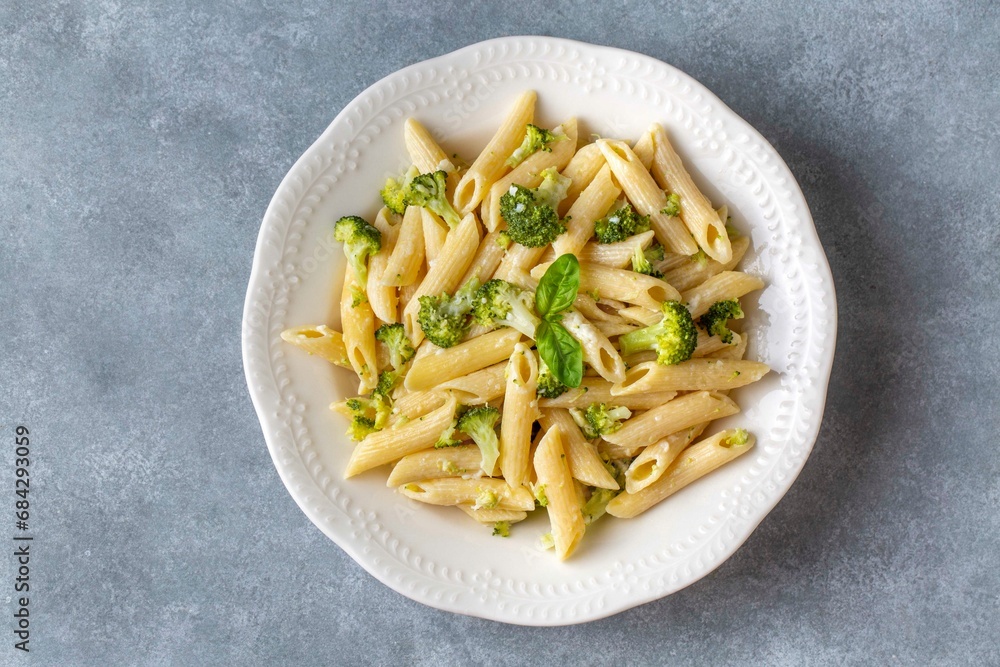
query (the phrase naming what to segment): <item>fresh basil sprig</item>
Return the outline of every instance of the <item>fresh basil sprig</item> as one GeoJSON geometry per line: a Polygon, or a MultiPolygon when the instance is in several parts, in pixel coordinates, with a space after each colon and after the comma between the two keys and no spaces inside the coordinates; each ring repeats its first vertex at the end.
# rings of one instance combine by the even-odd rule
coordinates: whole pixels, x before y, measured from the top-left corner
{"type": "Polygon", "coordinates": [[[572,388],[578,387],[583,380],[583,359],[581,345],[561,323],[561,313],[572,307],[578,292],[580,280],[580,269],[578,259],[572,254],[564,254],[551,264],[539,282],[535,294],[535,304],[542,321],[536,330],[536,346],[541,358],[561,383],[572,388]]]}

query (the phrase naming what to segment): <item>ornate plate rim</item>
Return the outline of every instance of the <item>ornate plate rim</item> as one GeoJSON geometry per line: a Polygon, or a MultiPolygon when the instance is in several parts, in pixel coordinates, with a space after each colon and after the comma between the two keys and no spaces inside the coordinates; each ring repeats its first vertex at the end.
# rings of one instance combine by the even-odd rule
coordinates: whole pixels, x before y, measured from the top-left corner
{"type": "MultiPolygon", "coordinates": [[[[398,70],[372,85],[347,104],[283,178],[266,210],[257,241],[242,320],[242,350],[247,384],[272,460],[286,488],[308,518],[370,574],[397,592],[434,608],[510,623],[540,626],[566,625],[596,620],[669,595],[695,582],[716,569],[736,551],[785,494],[801,470],[818,436],[832,367],[837,327],[837,309],[832,275],[805,199],[794,177],[774,148],[751,126],[694,78],[659,60],[627,50],[544,36],[513,36],[484,41],[398,70]],[[783,179],[791,199],[789,206],[805,224],[800,225],[801,245],[812,252],[815,264],[810,296],[826,306],[824,328],[816,335],[825,343],[815,354],[816,377],[807,378],[806,386],[811,393],[802,399],[810,412],[808,423],[798,439],[800,448],[784,484],[759,503],[745,533],[737,536],[686,580],[660,584],[602,606],[569,607],[570,614],[534,614],[530,603],[503,604],[503,595],[489,597],[489,601],[472,607],[458,596],[429,595],[427,589],[407,585],[394,564],[385,565],[366,553],[361,541],[373,539],[370,534],[360,539],[330,517],[324,504],[339,502],[347,508],[351,503],[334,489],[328,494],[309,472],[302,458],[286,456],[279,448],[279,430],[290,429],[296,406],[283,404],[269,355],[255,356],[255,349],[267,350],[272,342],[271,311],[262,325],[257,305],[265,299],[268,267],[281,262],[283,255],[264,240],[284,218],[288,227],[306,192],[290,207],[284,198],[306,180],[307,164],[323,152],[336,127],[358,112],[371,113],[377,93],[397,80],[443,64],[501,48],[517,51],[525,45],[543,50],[576,49],[595,59],[616,55],[679,80],[696,95],[711,103],[715,112],[741,131],[764,152],[763,159],[771,170],[773,179],[783,179]],[[301,484],[299,478],[304,477],[312,483],[301,484]],[[315,503],[317,493],[323,502],[315,503]]],[[[477,588],[482,586],[431,569],[426,575],[443,585],[477,588]]]]}

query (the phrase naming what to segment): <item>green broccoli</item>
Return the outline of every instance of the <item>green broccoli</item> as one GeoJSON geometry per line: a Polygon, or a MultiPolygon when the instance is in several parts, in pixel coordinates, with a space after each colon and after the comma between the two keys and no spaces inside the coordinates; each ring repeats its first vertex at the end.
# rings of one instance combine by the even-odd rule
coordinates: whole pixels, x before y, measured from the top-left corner
{"type": "Polygon", "coordinates": [[[719,444],[724,447],[741,446],[745,445],[749,439],[749,434],[744,428],[737,428],[731,436],[722,440],[719,444]]]}
{"type": "Polygon", "coordinates": [[[559,219],[557,211],[559,202],[566,196],[571,179],[560,175],[553,167],[542,171],[543,180],[540,186],[534,190],[515,184],[500,198],[500,212],[508,227],[507,234],[515,242],[527,247],[542,247],[550,243],[566,230],[564,222],[559,219]]]}
{"type": "Polygon", "coordinates": [[[655,350],[657,354],[657,362],[662,365],[672,365],[690,359],[697,345],[697,330],[689,310],[678,301],[666,301],[661,306],[663,317],[658,323],[621,335],[618,339],[622,356],[646,350],[655,350]]]}
{"type": "Polygon", "coordinates": [[[660,212],[669,216],[676,217],[680,215],[681,211],[681,200],[679,194],[674,193],[667,196],[667,204],[660,212]]]}
{"type": "Polygon", "coordinates": [[[354,416],[348,429],[347,434],[353,441],[360,441],[370,434],[378,430],[375,425],[374,420],[363,416],[354,416]]]}
{"type": "Polygon", "coordinates": [[[568,387],[558,380],[544,361],[539,358],[539,369],[537,381],[537,396],[543,398],[555,398],[561,395],[568,390],[568,387]]]}
{"type": "Polygon", "coordinates": [[[644,251],[644,255],[649,262],[658,262],[664,260],[665,256],[665,250],[663,246],[657,243],[656,242],[644,251]]]}
{"type": "Polygon", "coordinates": [[[596,403],[588,406],[585,411],[575,408],[570,410],[571,415],[586,437],[590,439],[615,432],[621,428],[621,421],[630,418],[632,413],[626,406],[609,406],[604,403],[596,403]]]}
{"type": "Polygon", "coordinates": [[[698,252],[690,256],[691,261],[697,263],[700,267],[705,268],[709,260],[707,254],[701,249],[699,249],[698,252]]]}
{"type": "Polygon", "coordinates": [[[727,325],[729,319],[742,319],[744,314],[737,299],[731,299],[714,303],[700,319],[699,323],[710,335],[719,337],[723,343],[730,344],[734,335],[727,325]]]}
{"type": "Polygon", "coordinates": [[[647,257],[641,246],[636,245],[632,259],[632,268],[635,272],[651,276],[657,278],[662,278],[663,274],[654,268],[647,257]]]}
{"type": "Polygon", "coordinates": [[[499,521],[494,523],[492,535],[507,538],[510,534],[510,521],[499,521]]]}
{"type": "Polygon", "coordinates": [[[410,183],[419,173],[416,167],[411,166],[404,176],[402,181],[398,181],[394,178],[387,179],[386,183],[380,192],[381,197],[386,207],[396,214],[403,214],[407,205],[406,198],[407,193],[410,183]]]}
{"type": "Polygon", "coordinates": [[[473,300],[480,285],[479,280],[473,277],[452,296],[444,292],[439,296],[419,296],[418,323],[425,337],[439,347],[445,348],[454,346],[461,341],[468,332],[470,325],[468,315],[473,306],[473,300]]]}
{"type": "Polygon", "coordinates": [[[334,236],[335,240],[344,244],[344,251],[353,268],[358,283],[364,286],[367,282],[367,258],[379,252],[381,248],[381,232],[359,216],[346,216],[340,218],[334,225],[334,236]]]}
{"type": "Polygon", "coordinates": [[[405,204],[421,206],[437,214],[453,229],[460,223],[462,218],[447,199],[446,188],[447,173],[441,170],[431,173],[421,174],[413,178],[407,187],[405,193],[405,204]]]}
{"type": "Polygon", "coordinates": [[[405,332],[405,326],[401,323],[387,323],[380,326],[375,333],[375,339],[387,345],[390,356],[390,363],[394,369],[398,370],[413,358],[415,351],[411,342],[405,332]]]}
{"type": "Polygon", "coordinates": [[[475,504],[473,505],[473,509],[494,509],[499,505],[501,498],[491,489],[481,487],[477,489],[477,495],[475,504]]]}
{"type": "Polygon", "coordinates": [[[595,222],[595,237],[599,243],[606,244],[620,242],[631,236],[648,231],[650,227],[648,216],[642,216],[637,213],[630,204],[626,204],[609,215],[595,222]]]}
{"type": "Polygon", "coordinates": [[[534,494],[537,504],[542,507],[547,507],[549,502],[545,489],[546,487],[545,483],[534,487],[534,494]]]}
{"type": "Polygon", "coordinates": [[[550,144],[562,140],[568,139],[567,135],[543,129],[532,124],[528,124],[523,142],[506,161],[506,165],[513,168],[539,150],[551,152],[550,144]]]}
{"type": "Polygon", "coordinates": [[[509,326],[534,339],[536,329],[541,320],[533,311],[534,300],[532,293],[501,279],[491,279],[482,285],[478,290],[473,301],[473,315],[477,323],[489,327],[509,326]]]}
{"type": "Polygon", "coordinates": [[[384,371],[379,374],[376,387],[372,392],[372,397],[379,396],[389,399],[400,379],[400,373],[397,371],[384,371]]]}
{"type": "Polygon", "coordinates": [[[380,430],[387,425],[392,409],[392,401],[388,392],[381,391],[378,387],[369,397],[357,397],[346,400],[346,406],[351,412],[353,417],[362,417],[371,421],[374,430],[380,430]]]}
{"type": "Polygon", "coordinates": [[[456,415],[453,419],[448,427],[443,431],[434,445],[435,449],[445,448],[460,445],[463,441],[454,437],[457,428],[459,417],[456,415]]]}
{"type": "Polygon", "coordinates": [[[607,505],[618,493],[617,491],[601,488],[595,488],[587,502],[582,506],[582,512],[586,526],[591,524],[605,514],[607,505]]]}
{"type": "Polygon", "coordinates": [[[481,453],[481,462],[480,466],[487,475],[492,475],[499,455],[498,440],[495,430],[496,423],[500,418],[500,409],[490,406],[479,406],[470,409],[464,413],[458,421],[457,426],[458,430],[470,436],[480,449],[481,453]]]}

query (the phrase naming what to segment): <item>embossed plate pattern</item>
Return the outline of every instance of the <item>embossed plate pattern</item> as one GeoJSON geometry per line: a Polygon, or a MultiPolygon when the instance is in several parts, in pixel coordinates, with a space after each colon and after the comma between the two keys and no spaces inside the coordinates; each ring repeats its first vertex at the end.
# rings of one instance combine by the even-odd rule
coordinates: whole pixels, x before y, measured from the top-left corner
{"type": "Polygon", "coordinates": [[[313,522],[372,575],[407,597],[440,609],[525,625],[561,625],[597,619],[672,593],[711,572],[738,548],[792,484],[813,446],[821,422],[836,337],[836,305],[831,275],[803,196],[784,162],[762,137],[699,83],[662,62],[631,52],[546,37],[511,37],[484,42],[401,70],[370,87],[348,105],[286,175],[266,211],[256,249],[243,320],[243,354],[248,384],[274,464],[292,496],[313,522]],[[756,449],[633,520],[603,519],[594,525],[574,557],[564,564],[537,547],[538,536],[549,529],[542,517],[515,526],[509,539],[496,538],[453,508],[419,507],[385,487],[382,470],[344,482],[341,475],[351,449],[342,420],[328,411],[328,403],[357,391],[349,375],[282,343],[279,333],[289,326],[320,323],[339,324],[338,300],[345,257],[330,237],[332,221],[345,214],[375,215],[378,189],[387,175],[405,166],[402,124],[409,115],[420,119],[447,148],[469,158],[486,142],[517,93],[529,87],[539,92],[538,122],[549,127],[574,114],[588,133],[634,139],[654,120],[664,124],[693,175],[716,205],[729,204],[736,225],[753,240],[744,267],[767,281],[766,290],[747,301],[748,356],[768,363],[775,370],[761,382],[733,393],[745,411],[722,425],[744,425],[759,437],[756,449]]]}

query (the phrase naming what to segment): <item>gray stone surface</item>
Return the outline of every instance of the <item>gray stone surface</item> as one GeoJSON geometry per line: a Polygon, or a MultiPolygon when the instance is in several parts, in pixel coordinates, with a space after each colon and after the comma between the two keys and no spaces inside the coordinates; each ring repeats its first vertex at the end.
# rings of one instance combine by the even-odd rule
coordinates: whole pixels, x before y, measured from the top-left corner
{"type": "MultiPolygon", "coordinates": [[[[691,2],[661,8],[650,2],[456,4],[284,2],[5,2],[0,11],[0,428],[5,508],[12,502],[13,424],[27,423],[33,436],[32,653],[22,657],[11,648],[13,558],[2,558],[3,616],[0,664],[541,664],[1000,664],[1000,484],[997,311],[1000,187],[1000,11],[990,3],[907,3],[691,2]],[[520,628],[439,612],[410,601],[376,582],[309,523],[284,489],[269,459],[244,383],[239,339],[242,304],[260,218],[282,175],[344,105],[370,83],[403,66],[485,38],[511,34],[547,34],[624,47],[668,61],[702,81],[774,143],[802,184],[833,268],[841,307],[838,352],[821,437],[797,484],[736,555],[711,576],[667,599],[589,625],[549,630],[520,628]]],[[[0,536],[14,532],[5,510],[0,536]]]]}

